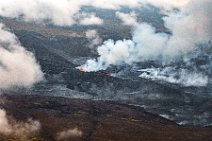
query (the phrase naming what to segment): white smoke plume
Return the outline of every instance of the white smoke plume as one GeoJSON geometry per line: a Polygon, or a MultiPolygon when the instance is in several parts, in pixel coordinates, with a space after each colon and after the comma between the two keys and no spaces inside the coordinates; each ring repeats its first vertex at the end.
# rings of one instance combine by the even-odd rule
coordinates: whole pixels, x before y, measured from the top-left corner
{"type": "Polygon", "coordinates": [[[95,48],[102,43],[102,39],[99,35],[99,33],[95,30],[87,30],[85,33],[86,37],[89,41],[89,48],[93,49],[97,49],[95,48]]]}
{"type": "Polygon", "coordinates": [[[138,24],[134,27],[132,40],[114,41],[109,40],[104,42],[104,44],[98,48],[99,58],[91,60],[88,60],[86,64],[81,67],[89,71],[96,71],[101,69],[105,69],[109,66],[112,65],[131,64],[137,62],[141,62],[147,60],[156,60],[161,59],[165,62],[169,61],[180,55],[185,54],[193,49],[197,45],[211,40],[211,29],[210,25],[212,24],[210,14],[210,9],[212,9],[212,1],[208,0],[199,1],[197,0],[192,0],[186,6],[181,7],[180,12],[175,12],[171,13],[168,17],[164,17],[165,26],[171,31],[171,35],[164,33],[156,33],[156,30],[151,25],[144,23],[138,24]]]}
{"type": "Polygon", "coordinates": [[[83,134],[82,131],[77,128],[73,128],[75,129],[71,129],[64,131],[58,133],[57,138],[58,141],[66,141],[73,140],[77,138],[80,138],[82,135],[83,134]]]}
{"type": "Polygon", "coordinates": [[[5,111],[6,110],[0,109],[0,134],[14,136],[21,138],[25,140],[29,137],[38,133],[41,128],[40,122],[36,121],[31,120],[33,119],[28,119],[28,121],[26,122],[18,122],[14,120],[9,120],[9,119],[5,111]]]}
{"type": "Polygon", "coordinates": [[[92,6],[98,8],[108,9],[112,9],[117,10],[124,6],[127,7],[134,8],[139,7],[143,4],[151,4],[157,6],[166,7],[166,9],[168,4],[170,8],[171,7],[176,7],[185,5],[189,0],[123,0],[76,0],[61,0],[59,1],[51,0],[0,0],[0,16],[12,18],[18,18],[27,21],[40,22],[44,22],[48,21],[52,23],[53,24],[61,26],[69,26],[75,24],[83,24],[84,26],[86,21],[88,21],[89,25],[91,21],[95,21],[91,24],[98,24],[102,23],[102,19],[99,18],[94,15],[91,15],[85,18],[86,20],[81,20],[84,22],[78,22],[75,17],[80,11],[83,6],[92,6]]]}
{"type": "MultiPolygon", "coordinates": [[[[22,19],[26,21],[40,22],[44,22],[48,21],[56,25],[63,26],[69,26],[75,24],[80,24],[76,21],[75,17],[79,12],[83,6],[91,6],[99,8],[108,9],[112,9],[116,10],[119,9],[124,6],[127,7],[134,8],[139,7],[143,4],[151,4],[157,6],[166,7],[166,9],[168,4],[170,8],[171,7],[177,7],[182,6],[189,2],[189,0],[76,0],[62,0],[58,1],[54,0],[0,0],[0,16],[14,18],[18,18],[22,19]]],[[[94,18],[97,19],[98,17],[94,18]]]]}
{"type": "Polygon", "coordinates": [[[0,89],[8,89],[12,87],[29,87],[33,85],[33,84],[42,80],[43,76],[43,74],[32,53],[29,52],[24,49],[18,41],[18,40],[15,35],[11,33],[7,30],[6,29],[3,24],[0,24],[0,36],[1,34],[0,41],[0,89]]]}
{"type": "Polygon", "coordinates": [[[128,6],[126,7],[134,8],[140,6],[140,0],[89,0],[91,6],[98,7],[96,8],[111,9],[115,9],[113,10],[119,9],[123,6],[128,6]]]}
{"type": "Polygon", "coordinates": [[[62,1],[42,0],[11,0],[3,1],[5,0],[0,0],[0,15],[4,17],[19,18],[21,17],[23,20],[28,21],[43,22],[41,21],[49,20],[56,25],[71,25],[75,23],[75,20],[72,18],[76,12],[80,10],[81,0],[76,1],[60,0],[62,1]]]}
{"type": "MultiPolygon", "coordinates": [[[[86,6],[91,6],[99,8],[110,9],[118,9],[123,6],[133,7],[137,7],[139,5],[139,1],[137,0],[83,0],[62,0],[58,1],[54,0],[6,0],[0,0],[0,16],[14,18],[20,18],[26,21],[41,22],[46,22],[47,20],[56,25],[63,26],[69,26],[74,24],[78,24],[78,23],[75,18],[76,14],[78,14],[81,9],[81,7],[86,6]]],[[[92,21],[96,21],[92,24],[97,24],[101,23],[101,20],[93,15],[87,17],[85,21],[80,23],[84,25],[87,20],[90,24],[92,18],[92,21]]]]}
{"type": "Polygon", "coordinates": [[[177,84],[181,84],[185,86],[205,86],[208,84],[208,80],[209,78],[205,75],[199,72],[195,72],[184,69],[178,69],[171,67],[167,67],[162,69],[161,68],[157,68],[143,69],[138,71],[144,72],[140,75],[140,77],[148,79],[157,80],[162,80],[168,82],[177,84]]]}
{"type": "Polygon", "coordinates": [[[164,18],[165,23],[167,28],[171,30],[172,31],[172,35],[168,41],[167,44],[166,48],[166,52],[163,52],[167,55],[169,54],[173,55],[181,53],[184,53],[192,50],[197,44],[206,42],[212,39],[212,29],[210,25],[212,24],[211,16],[209,14],[212,7],[212,1],[208,0],[202,0],[200,1],[196,0],[192,0],[187,5],[183,7],[181,13],[177,14],[174,14],[168,17],[164,18]]]}
{"type": "Polygon", "coordinates": [[[137,24],[137,16],[135,12],[128,13],[116,12],[116,16],[121,20],[123,25],[132,26],[137,24]]]}
{"type": "Polygon", "coordinates": [[[158,59],[159,56],[168,39],[168,35],[164,33],[159,33],[155,34],[155,29],[151,26],[147,24],[140,24],[135,31],[133,40],[120,40],[118,41],[108,40],[103,43],[103,45],[99,46],[97,50],[99,55],[101,56],[96,59],[92,59],[87,61],[88,62],[84,65],[80,67],[84,68],[87,71],[94,71],[103,70],[107,69],[110,65],[118,65],[127,64],[132,65],[133,63],[140,62],[151,59],[158,59]]]}
{"type": "Polygon", "coordinates": [[[187,3],[193,0],[142,0],[142,3],[145,4],[150,4],[154,6],[164,8],[168,10],[169,10],[174,7],[182,7],[186,5],[187,4],[189,4],[187,3]]]}
{"type": "Polygon", "coordinates": [[[0,109],[0,133],[3,134],[9,134],[11,131],[12,130],[10,126],[7,118],[6,113],[4,110],[0,109]]]}
{"type": "Polygon", "coordinates": [[[79,21],[80,24],[83,25],[102,25],[103,24],[103,20],[96,16],[95,13],[82,13],[81,15],[81,19],[79,21]]]}

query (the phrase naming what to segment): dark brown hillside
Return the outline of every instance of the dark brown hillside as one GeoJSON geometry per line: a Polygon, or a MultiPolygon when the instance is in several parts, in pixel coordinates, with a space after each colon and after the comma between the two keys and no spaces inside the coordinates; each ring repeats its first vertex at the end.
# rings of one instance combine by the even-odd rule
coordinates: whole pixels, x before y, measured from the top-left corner
{"type": "MultiPolygon", "coordinates": [[[[148,113],[142,108],[122,104],[118,104],[113,102],[103,101],[76,100],[66,99],[64,98],[48,97],[14,95],[3,95],[4,103],[1,104],[1,108],[6,110],[8,115],[19,121],[24,121],[29,118],[33,118],[33,120],[39,120],[42,126],[42,128],[39,135],[31,138],[31,140],[46,141],[55,141],[59,132],[66,130],[75,129],[80,132],[83,134],[74,138],[74,140],[90,141],[212,141],[212,128],[202,128],[182,127],[172,122],[153,114],[148,113]]],[[[0,135],[0,141],[16,140],[20,140],[17,138],[0,135]]],[[[71,136],[68,140],[73,140],[71,136]]]]}

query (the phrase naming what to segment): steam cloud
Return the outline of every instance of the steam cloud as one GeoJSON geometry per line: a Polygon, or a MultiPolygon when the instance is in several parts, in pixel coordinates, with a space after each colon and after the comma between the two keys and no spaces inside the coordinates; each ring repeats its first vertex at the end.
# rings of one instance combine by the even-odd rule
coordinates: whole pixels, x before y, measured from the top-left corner
{"type": "Polygon", "coordinates": [[[1,34],[0,41],[0,89],[8,89],[12,87],[29,87],[33,85],[35,83],[43,79],[43,74],[32,53],[29,52],[24,49],[20,44],[17,39],[15,35],[6,30],[3,24],[0,24],[0,36],[1,34]]]}

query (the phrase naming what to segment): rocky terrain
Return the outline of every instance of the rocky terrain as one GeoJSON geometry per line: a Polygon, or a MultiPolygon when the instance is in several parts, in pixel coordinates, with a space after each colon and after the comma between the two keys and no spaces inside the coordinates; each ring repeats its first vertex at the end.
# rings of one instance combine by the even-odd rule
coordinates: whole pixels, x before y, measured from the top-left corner
{"type": "MultiPolygon", "coordinates": [[[[63,98],[58,98],[42,96],[29,96],[9,94],[5,95],[2,95],[3,102],[1,102],[0,107],[5,109],[9,117],[13,117],[16,121],[23,122],[30,118],[39,121],[41,125],[40,131],[27,139],[31,141],[54,141],[58,140],[75,141],[125,141],[180,141],[208,141],[212,140],[212,127],[198,128],[185,127],[177,125],[173,122],[147,112],[142,108],[123,104],[119,104],[114,102],[104,101],[78,100],[74,100],[63,98]],[[58,137],[60,132],[64,132],[64,136],[58,137]],[[70,133],[66,137],[66,133],[70,133]]],[[[23,141],[22,137],[0,135],[0,141],[23,141]]]]}
{"type": "MultiPolygon", "coordinates": [[[[105,20],[103,25],[91,25],[87,26],[75,25],[68,27],[55,26],[51,24],[41,23],[26,22],[16,19],[0,17],[0,22],[4,23],[17,37],[23,47],[34,54],[36,59],[44,73],[45,79],[29,88],[12,87],[11,89],[0,92],[0,111],[5,110],[11,126],[16,131],[9,134],[0,134],[0,141],[89,141],[212,141],[212,108],[211,53],[211,42],[206,46],[199,47],[191,53],[191,63],[187,67],[192,70],[192,66],[196,66],[195,71],[200,70],[208,75],[208,84],[205,86],[186,86],[165,81],[155,80],[139,77],[142,73],[139,69],[152,68],[160,68],[162,65],[160,61],[149,61],[137,63],[133,65],[129,65],[111,66],[106,70],[94,72],[88,72],[75,68],[82,65],[90,58],[97,58],[98,54],[96,50],[98,45],[90,47],[92,41],[86,36],[86,32],[90,30],[95,30],[101,42],[111,38],[115,41],[125,39],[131,39],[131,26],[121,25],[119,19],[115,18],[116,11],[112,10],[87,7],[83,7],[82,11],[95,12],[97,16],[105,20]]],[[[159,9],[151,6],[133,10],[138,13],[137,21],[149,23],[156,28],[156,33],[161,32],[171,34],[169,30],[164,27],[161,13],[159,9]]],[[[185,64],[175,64],[177,69],[185,67],[185,64]]],[[[121,8],[120,12],[132,12],[127,8],[121,8]]],[[[147,71],[146,74],[152,73],[147,71]]]]}
{"type": "MultiPolygon", "coordinates": [[[[32,94],[71,98],[75,98],[95,100],[109,100],[127,104],[138,105],[143,107],[149,112],[160,115],[179,124],[195,126],[207,126],[211,124],[212,120],[212,113],[210,109],[212,108],[211,99],[211,79],[206,87],[185,87],[181,85],[173,84],[161,81],[156,81],[137,77],[142,73],[137,71],[141,67],[147,67],[158,66],[157,62],[147,62],[135,65],[136,66],[113,66],[106,71],[92,72],[82,72],[75,68],[85,63],[87,59],[97,57],[95,49],[89,48],[89,39],[86,38],[85,32],[88,30],[94,29],[98,31],[100,37],[104,40],[111,38],[115,40],[122,39],[126,39],[130,38],[130,28],[127,26],[121,26],[116,30],[112,30],[111,26],[117,24],[117,19],[114,19],[104,14],[107,10],[100,11],[99,16],[103,16],[107,21],[104,26],[96,26],[98,27],[86,26],[58,27],[47,25],[41,25],[33,23],[28,23],[12,19],[2,18],[2,22],[13,31],[25,48],[35,54],[37,60],[41,66],[42,70],[45,74],[45,80],[29,89],[17,89],[20,93],[28,95],[32,94]]],[[[201,62],[204,64],[211,60],[206,56],[210,55],[210,45],[206,54],[202,53],[194,53],[200,57],[194,58],[194,64],[201,62]],[[208,59],[205,62],[204,58],[208,59]]],[[[149,22],[154,22],[155,17],[161,17],[157,14],[157,10],[153,11],[144,9],[145,13],[143,18],[149,22]]],[[[165,33],[165,29],[161,26],[157,29],[162,29],[165,33]]],[[[157,26],[161,25],[158,22],[157,26]]]]}

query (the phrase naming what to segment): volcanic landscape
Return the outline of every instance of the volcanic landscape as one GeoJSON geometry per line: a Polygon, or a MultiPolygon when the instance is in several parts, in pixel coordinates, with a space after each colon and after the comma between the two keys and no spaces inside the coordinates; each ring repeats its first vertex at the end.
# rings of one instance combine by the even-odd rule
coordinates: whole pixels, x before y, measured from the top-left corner
{"type": "MultiPolygon", "coordinates": [[[[94,141],[212,141],[212,135],[212,43],[208,41],[189,51],[184,54],[186,57],[179,56],[173,63],[164,64],[162,60],[161,54],[158,55],[161,59],[154,59],[151,53],[146,55],[144,61],[138,61],[132,58],[121,56],[124,60],[113,61],[109,64],[105,60],[101,65],[101,60],[104,56],[98,47],[103,44],[107,47],[107,42],[117,42],[131,44],[131,39],[136,40],[132,30],[132,25],[120,24],[121,20],[117,16],[116,10],[96,8],[91,6],[82,6],[81,12],[97,13],[95,15],[104,20],[103,25],[85,25],[59,26],[49,23],[25,21],[21,18],[16,18],[4,16],[0,13],[0,22],[12,33],[16,36],[18,41],[23,48],[33,54],[43,73],[43,79],[29,87],[22,87],[13,85],[9,88],[1,88],[0,108],[6,112],[0,113],[0,126],[5,126],[4,130],[0,128],[0,141],[94,141]],[[93,61],[99,65],[89,66],[89,60],[93,61]],[[1,117],[7,117],[7,120],[1,120],[1,117]],[[151,59],[146,59],[150,56],[151,59]]],[[[137,23],[146,22],[155,28],[155,34],[160,34],[171,35],[173,32],[164,25],[163,17],[168,17],[168,13],[163,13],[154,5],[149,5],[142,8],[133,9],[137,16],[137,23]]],[[[120,11],[124,13],[131,13],[132,9],[123,6],[120,11]]],[[[4,40],[0,40],[0,49],[7,45],[4,40]]],[[[0,58],[0,69],[4,68],[4,60],[0,58]]],[[[150,26],[142,25],[148,29],[150,26]]],[[[136,55],[135,51],[132,56],[136,55]]],[[[175,12],[179,11],[175,8],[175,12]]]]}

